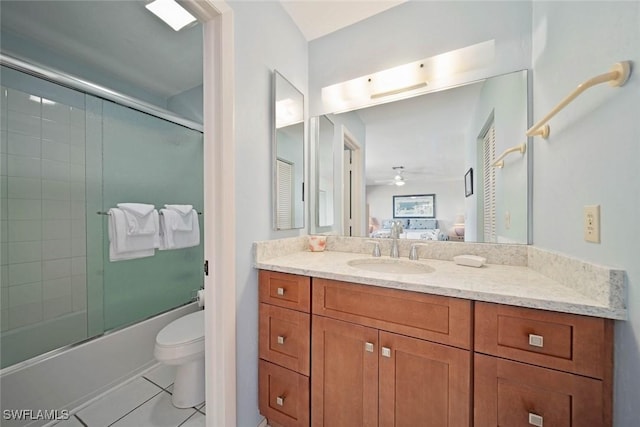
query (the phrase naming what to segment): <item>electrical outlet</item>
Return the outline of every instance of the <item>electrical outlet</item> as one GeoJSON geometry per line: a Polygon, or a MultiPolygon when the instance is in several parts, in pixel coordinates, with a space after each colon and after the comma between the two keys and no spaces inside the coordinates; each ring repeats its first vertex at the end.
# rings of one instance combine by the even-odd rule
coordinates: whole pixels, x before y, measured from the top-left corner
{"type": "Polygon", "coordinates": [[[586,242],[600,243],[600,205],[593,205],[589,206],[584,206],[584,238],[586,242]]]}

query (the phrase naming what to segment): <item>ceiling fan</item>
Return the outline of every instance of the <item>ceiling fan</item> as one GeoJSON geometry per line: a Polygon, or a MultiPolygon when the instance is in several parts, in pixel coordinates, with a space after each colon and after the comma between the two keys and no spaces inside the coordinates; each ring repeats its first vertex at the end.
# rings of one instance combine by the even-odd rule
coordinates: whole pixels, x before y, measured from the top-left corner
{"type": "Polygon", "coordinates": [[[406,184],[406,179],[404,175],[405,174],[405,170],[404,166],[393,166],[392,169],[394,174],[393,179],[378,181],[375,183],[381,184],[385,183],[391,185],[402,186],[406,184]]]}

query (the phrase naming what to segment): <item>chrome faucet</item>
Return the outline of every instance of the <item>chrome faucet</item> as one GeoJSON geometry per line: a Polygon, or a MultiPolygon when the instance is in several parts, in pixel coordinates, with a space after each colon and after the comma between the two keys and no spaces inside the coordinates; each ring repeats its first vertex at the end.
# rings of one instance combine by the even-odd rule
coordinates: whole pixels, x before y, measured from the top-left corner
{"type": "Polygon", "coordinates": [[[403,231],[402,223],[399,221],[394,221],[391,228],[391,236],[392,240],[390,256],[392,258],[399,258],[398,240],[399,236],[403,231]]]}

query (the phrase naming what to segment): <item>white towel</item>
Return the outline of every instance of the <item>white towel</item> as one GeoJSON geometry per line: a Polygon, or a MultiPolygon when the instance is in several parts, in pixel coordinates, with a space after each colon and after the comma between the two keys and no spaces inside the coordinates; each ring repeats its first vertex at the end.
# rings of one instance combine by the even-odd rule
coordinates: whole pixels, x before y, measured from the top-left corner
{"type": "Polygon", "coordinates": [[[179,213],[171,209],[161,209],[160,212],[160,250],[178,249],[200,245],[200,232],[197,212],[193,208],[189,215],[192,225],[191,230],[181,230],[177,228],[176,223],[180,223],[184,220],[179,213]]]}
{"type": "Polygon", "coordinates": [[[118,203],[117,207],[123,211],[127,222],[127,234],[131,236],[155,234],[158,230],[158,228],[154,222],[154,219],[152,214],[155,210],[154,205],[137,203],[118,203]]]}
{"type": "Polygon", "coordinates": [[[159,247],[159,222],[158,213],[155,209],[151,214],[152,220],[156,230],[153,234],[133,235],[128,235],[128,224],[124,213],[121,209],[115,208],[110,208],[109,213],[108,232],[110,241],[109,248],[110,261],[126,260],[153,256],[155,253],[155,248],[159,247]]]}
{"type": "Polygon", "coordinates": [[[179,217],[172,216],[171,226],[173,230],[186,231],[193,231],[193,212],[195,212],[192,205],[168,205],[166,204],[164,205],[167,210],[171,210],[179,214],[179,217]],[[175,218],[179,218],[176,221],[175,218]]]}

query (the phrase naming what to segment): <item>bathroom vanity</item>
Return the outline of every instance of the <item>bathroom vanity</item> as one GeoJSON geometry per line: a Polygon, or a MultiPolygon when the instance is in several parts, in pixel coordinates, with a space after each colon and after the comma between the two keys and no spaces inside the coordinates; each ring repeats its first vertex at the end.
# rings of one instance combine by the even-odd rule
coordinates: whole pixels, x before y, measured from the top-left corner
{"type": "MultiPolygon", "coordinates": [[[[525,266],[489,265],[479,269],[457,266],[449,261],[429,259],[420,262],[433,268],[433,273],[421,274],[370,273],[352,266],[349,261],[366,258],[367,254],[330,252],[316,254],[304,251],[255,262],[259,270],[260,325],[259,340],[259,397],[261,413],[275,426],[414,426],[579,425],[612,426],[613,322],[624,317],[624,307],[615,307],[616,297],[608,307],[525,266]],[[511,288],[503,285],[511,280],[511,288]]],[[[621,287],[614,278],[608,292],[621,287]]]]}

